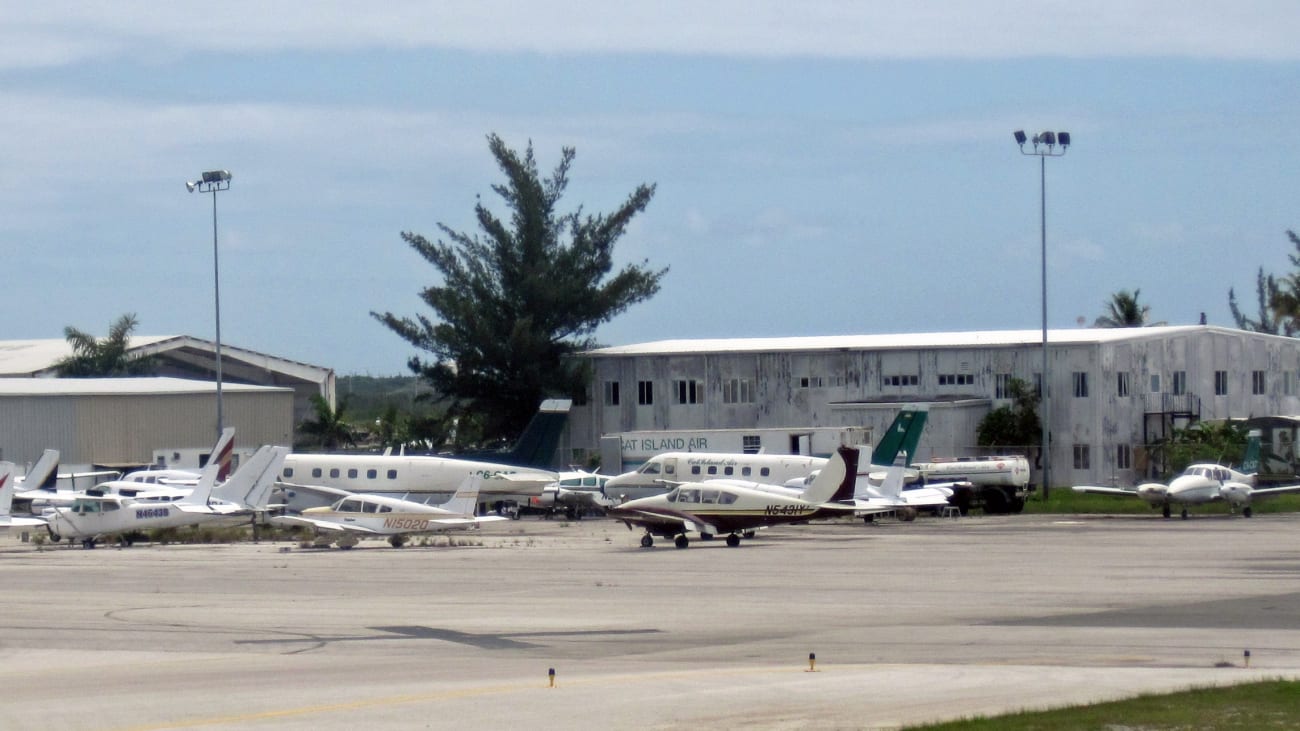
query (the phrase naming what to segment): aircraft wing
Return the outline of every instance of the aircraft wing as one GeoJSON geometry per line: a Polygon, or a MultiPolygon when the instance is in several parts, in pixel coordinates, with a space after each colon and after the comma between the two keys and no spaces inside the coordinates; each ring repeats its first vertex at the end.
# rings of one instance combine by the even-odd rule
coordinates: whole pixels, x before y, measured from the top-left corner
{"type": "Polygon", "coordinates": [[[432,524],[451,526],[474,525],[482,523],[509,520],[506,516],[486,515],[473,518],[467,517],[455,517],[434,519],[428,520],[432,524]]]}
{"type": "Polygon", "coordinates": [[[1300,492],[1300,484],[1294,485],[1287,485],[1264,488],[1253,488],[1251,491],[1251,497],[1264,497],[1274,495],[1296,492],[1300,492]]]}
{"type": "Polygon", "coordinates": [[[273,523],[310,526],[322,530],[340,532],[353,532],[371,534],[376,534],[380,532],[357,525],[346,525],[336,522],[313,519],[300,516],[287,516],[277,516],[270,519],[273,523]]]}
{"type": "Polygon", "coordinates": [[[47,521],[40,518],[17,517],[8,515],[0,516],[0,529],[18,527],[30,527],[43,526],[47,525],[47,521]]]}
{"type": "Polygon", "coordinates": [[[629,525],[633,523],[643,526],[681,526],[684,530],[717,535],[718,529],[698,516],[682,511],[667,512],[656,510],[614,508],[608,515],[629,525]]]}
{"type": "Polygon", "coordinates": [[[1101,494],[1130,497],[1140,497],[1139,493],[1133,489],[1102,486],[1072,486],[1073,491],[1080,493],[1086,493],[1101,494]]]}
{"type": "Polygon", "coordinates": [[[845,503],[841,504],[826,504],[821,506],[829,509],[851,510],[853,514],[859,516],[880,514],[898,510],[911,506],[877,498],[855,499],[852,504],[845,503]]]}

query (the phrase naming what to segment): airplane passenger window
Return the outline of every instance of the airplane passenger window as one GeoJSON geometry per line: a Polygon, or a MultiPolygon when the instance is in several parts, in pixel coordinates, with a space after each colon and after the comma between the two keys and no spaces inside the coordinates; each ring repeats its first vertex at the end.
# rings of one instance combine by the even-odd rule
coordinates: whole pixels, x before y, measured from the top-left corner
{"type": "Polygon", "coordinates": [[[713,504],[718,501],[719,491],[715,490],[706,490],[701,493],[701,502],[705,504],[713,504]]]}
{"type": "Polygon", "coordinates": [[[735,503],[737,496],[731,493],[723,491],[719,497],[718,503],[720,504],[727,505],[735,503]]]}
{"type": "Polygon", "coordinates": [[[393,469],[387,470],[387,479],[394,480],[397,478],[397,470],[393,469]]]}
{"type": "Polygon", "coordinates": [[[381,513],[387,513],[392,512],[392,508],[389,506],[383,505],[385,506],[380,506],[378,512],[381,513]]]}
{"type": "Polygon", "coordinates": [[[291,467],[286,467],[283,471],[283,476],[287,478],[292,477],[294,473],[294,469],[291,467]]]}
{"type": "Polygon", "coordinates": [[[750,466],[746,466],[742,468],[742,476],[747,477],[751,475],[752,470],[750,466]]]}
{"type": "Polygon", "coordinates": [[[318,478],[322,476],[323,473],[321,468],[317,467],[312,469],[312,477],[318,478]]]}
{"type": "Polygon", "coordinates": [[[337,468],[332,468],[329,473],[331,478],[338,478],[340,475],[340,470],[337,468]]]}
{"type": "Polygon", "coordinates": [[[379,507],[376,503],[367,502],[363,504],[363,512],[368,513],[374,513],[378,512],[379,507]]]}
{"type": "Polygon", "coordinates": [[[348,479],[354,479],[358,477],[358,470],[354,468],[350,468],[347,473],[348,479]]]}
{"type": "Polygon", "coordinates": [[[734,474],[734,468],[730,466],[727,466],[724,471],[724,474],[729,476],[734,474]]]}
{"type": "Polygon", "coordinates": [[[379,472],[375,469],[368,469],[366,475],[367,479],[376,479],[379,472]]]}
{"type": "Polygon", "coordinates": [[[109,512],[117,510],[122,507],[117,503],[105,503],[104,506],[105,512],[109,512]]]}
{"type": "Polygon", "coordinates": [[[760,475],[764,477],[770,476],[770,468],[766,467],[760,468],[760,475]]]}
{"type": "Polygon", "coordinates": [[[712,475],[716,475],[717,473],[717,467],[715,466],[709,466],[708,469],[708,474],[712,475]]]}
{"type": "Polygon", "coordinates": [[[700,474],[700,467],[696,465],[691,467],[691,474],[696,475],[700,474]]]}
{"type": "Polygon", "coordinates": [[[699,489],[683,489],[679,491],[678,502],[683,503],[696,503],[700,502],[699,489]]]}

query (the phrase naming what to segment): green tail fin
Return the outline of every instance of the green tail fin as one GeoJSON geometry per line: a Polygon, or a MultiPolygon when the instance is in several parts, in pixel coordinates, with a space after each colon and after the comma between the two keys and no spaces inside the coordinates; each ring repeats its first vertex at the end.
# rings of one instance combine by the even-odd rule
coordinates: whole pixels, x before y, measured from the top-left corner
{"type": "Polygon", "coordinates": [[[928,417],[928,410],[925,406],[907,405],[902,408],[890,426],[877,443],[872,455],[871,461],[873,465],[892,465],[900,452],[905,452],[907,456],[907,464],[910,464],[928,417]]]}
{"type": "Polygon", "coordinates": [[[1247,445],[1243,460],[1240,466],[1240,471],[1247,474],[1258,473],[1260,468],[1261,438],[1261,430],[1252,430],[1248,433],[1247,440],[1247,445]]]}

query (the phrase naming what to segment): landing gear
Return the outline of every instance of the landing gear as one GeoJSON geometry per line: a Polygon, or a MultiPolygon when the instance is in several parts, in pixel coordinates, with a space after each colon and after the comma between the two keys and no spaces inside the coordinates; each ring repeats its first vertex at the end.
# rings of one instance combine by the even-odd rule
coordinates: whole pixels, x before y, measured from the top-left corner
{"type": "Polygon", "coordinates": [[[1251,506],[1246,506],[1242,509],[1242,513],[1245,518],[1249,518],[1253,516],[1253,511],[1251,506]]]}
{"type": "Polygon", "coordinates": [[[747,530],[742,533],[743,538],[750,539],[754,539],[757,533],[755,530],[747,530]]]}
{"type": "Polygon", "coordinates": [[[714,534],[702,532],[700,535],[701,540],[710,541],[715,538],[714,534]]]}
{"type": "Polygon", "coordinates": [[[1167,504],[1165,504],[1162,511],[1163,517],[1167,519],[1171,517],[1171,507],[1167,504]]]}
{"type": "Polygon", "coordinates": [[[1188,519],[1188,512],[1186,508],[1181,509],[1181,517],[1184,521],[1188,519]]]}
{"type": "Polygon", "coordinates": [[[390,545],[394,548],[400,548],[404,546],[406,542],[406,537],[402,535],[394,535],[389,538],[390,545]]]}
{"type": "Polygon", "coordinates": [[[726,546],[734,548],[740,546],[740,536],[734,533],[727,535],[726,542],[726,546]]]}
{"type": "Polygon", "coordinates": [[[94,549],[96,546],[96,542],[94,538],[86,538],[81,541],[83,548],[88,549],[94,549]]]}
{"type": "Polygon", "coordinates": [[[864,523],[869,525],[874,523],[874,514],[868,514],[863,516],[864,523]]]}
{"type": "Polygon", "coordinates": [[[914,508],[903,508],[896,512],[900,521],[907,522],[915,521],[917,517],[918,511],[914,508]]]}
{"type": "Polygon", "coordinates": [[[674,542],[675,547],[679,549],[683,549],[687,548],[689,544],[689,540],[685,534],[680,534],[675,537],[674,542]]]}
{"type": "Polygon", "coordinates": [[[649,548],[653,547],[654,543],[653,537],[647,532],[641,539],[640,544],[642,548],[649,548]]]}

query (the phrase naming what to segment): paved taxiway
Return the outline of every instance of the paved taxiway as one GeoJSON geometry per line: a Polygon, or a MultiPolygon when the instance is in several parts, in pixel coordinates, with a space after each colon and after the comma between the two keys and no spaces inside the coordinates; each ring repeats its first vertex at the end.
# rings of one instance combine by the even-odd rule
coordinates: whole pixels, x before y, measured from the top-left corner
{"type": "Polygon", "coordinates": [[[1252,518],[1066,517],[1007,516],[779,528],[733,550],[716,541],[678,550],[662,540],[650,551],[636,547],[639,534],[609,521],[558,522],[525,518],[463,539],[470,546],[392,549],[376,541],[349,551],[301,550],[292,544],[38,549],[0,537],[0,684],[0,727],[11,729],[671,728],[697,726],[772,728],[866,728],[1123,696],[1137,692],[1300,674],[1300,514],[1252,518]],[[808,672],[808,653],[817,653],[816,672],[808,672]]]}

